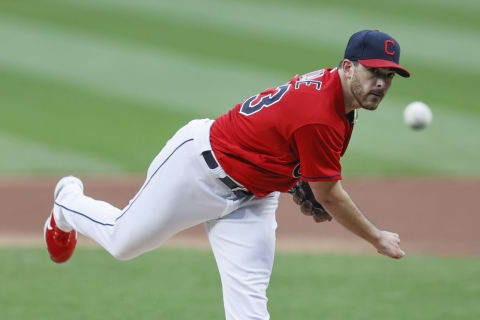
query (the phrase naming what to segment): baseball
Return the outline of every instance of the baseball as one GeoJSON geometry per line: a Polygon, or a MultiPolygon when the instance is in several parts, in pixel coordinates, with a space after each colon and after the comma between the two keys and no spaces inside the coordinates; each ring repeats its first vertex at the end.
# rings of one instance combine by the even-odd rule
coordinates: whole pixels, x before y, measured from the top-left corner
{"type": "Polygon", "coordinates": [[[407,105],[403,113],[404,121],[410,128],[417,130],[425,128],[432,120],[432,112],[430,108],[423,102],[416,101],[407,105]]]}

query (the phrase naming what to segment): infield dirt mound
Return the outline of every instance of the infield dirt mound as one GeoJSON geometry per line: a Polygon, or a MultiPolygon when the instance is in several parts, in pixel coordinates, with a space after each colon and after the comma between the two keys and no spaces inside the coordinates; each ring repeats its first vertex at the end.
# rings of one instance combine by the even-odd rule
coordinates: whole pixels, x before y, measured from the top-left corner
{"type": "MultiPolygon", "coordinates": [[[[480,180],[438,179],[360,179],[346,179],[344,186],[356,203],[377,226],[400,234],[403,248],[410,254],[434,254],[480,256],[480,234],[477,229],[480,224],[480,216],[477,203],[480,192],[480,180]]],[[[0,178],[0,200],[2,204],[0,231],[0,242],[4,245],[41,244],[43,224],[52,206],[53,189],[59,177],[51,178],[5,178],[0,178]]],[[[317,224],[309,217],[303,216],[291,200],[289,195],[281,195],[277,214],[278,228],[277,232],[278,246],[280,250],[320,251],[375,252],[366,242],[355,237],[335,222],[317,224]]],[[[85,193],[93,198],[105,200],[119,207],[124,207],[142,185],[144,177],[124,177],[90,178],[82,177],[85,187],[85,193]]],[[[198,226],[180,233],[168,241],[166,245],[204,247],[208,246],[203,226],[198,226]]],[[[83,245],[90,242],[82,240],[83,245]]]]}

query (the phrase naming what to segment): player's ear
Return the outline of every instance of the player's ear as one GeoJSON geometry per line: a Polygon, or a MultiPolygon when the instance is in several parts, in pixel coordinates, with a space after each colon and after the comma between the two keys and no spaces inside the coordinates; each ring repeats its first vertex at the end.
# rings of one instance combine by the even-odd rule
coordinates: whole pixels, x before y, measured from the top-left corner
{"type": "Polygon", "coordinates": [[[355,66],[353,62],[347,59],[344,59],[342,63],[342,68],[345,75],[347,79],[351,79],[353,75],[355,66]]]}

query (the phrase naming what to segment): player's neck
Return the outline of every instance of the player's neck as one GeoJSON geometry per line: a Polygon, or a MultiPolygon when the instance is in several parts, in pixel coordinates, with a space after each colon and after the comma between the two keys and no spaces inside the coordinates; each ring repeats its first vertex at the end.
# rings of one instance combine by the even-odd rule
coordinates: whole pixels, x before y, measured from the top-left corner
{"type": "Polygon", "coordinates": [[[346,114],[355,109],[361,108],[358,102],[351,92],[350,83],[346,77],[342,69],[338,69],[338,72],[341,83],[344,101],[345,110],[346,114]]]}

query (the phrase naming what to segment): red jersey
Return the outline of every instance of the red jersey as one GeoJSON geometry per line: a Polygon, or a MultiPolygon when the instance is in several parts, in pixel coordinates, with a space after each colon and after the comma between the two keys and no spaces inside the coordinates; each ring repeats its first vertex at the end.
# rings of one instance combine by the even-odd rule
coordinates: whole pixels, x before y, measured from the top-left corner
{"type": "Polygon", "coordinates": [[[353,128],[354,111],[346,116],[341,84],[337,68],[316,71],[300,76],[296,76],[287,83],[276,88],[270,88],[257,95],[251,97],[214,121],[210,133],[210,140],[214,154],[225,172],[257,196],[262,197],[274,191],[286,192],[294,186],[298,179],[309,181],[341,180],[341,171],[340,158],[346,150],[353,128]]]}

